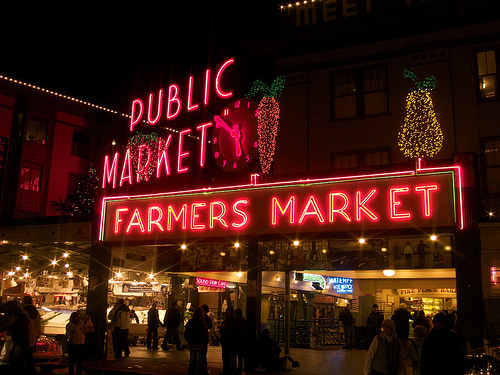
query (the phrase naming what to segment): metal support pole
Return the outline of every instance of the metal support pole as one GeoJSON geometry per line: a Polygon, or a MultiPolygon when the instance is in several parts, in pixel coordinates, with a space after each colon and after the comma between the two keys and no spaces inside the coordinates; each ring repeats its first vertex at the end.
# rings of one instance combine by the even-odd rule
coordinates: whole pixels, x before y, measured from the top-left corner
{"type": "Polygon", "coordinates": [[[290,306],[290,273],[288,269],[285,273],[285,291],[284,322],[284,355],[288,356],[290,352],[290,313],[291,315],[290,306]]]}

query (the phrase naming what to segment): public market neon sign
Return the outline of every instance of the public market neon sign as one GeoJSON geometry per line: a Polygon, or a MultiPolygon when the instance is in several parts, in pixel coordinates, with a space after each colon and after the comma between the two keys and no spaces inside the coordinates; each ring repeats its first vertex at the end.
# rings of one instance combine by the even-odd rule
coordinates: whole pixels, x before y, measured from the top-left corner
{"type": "MultiPolygon", "coordinates": [[[[158,143],[152,146],[145,144],[139,146],[137,167],[135,166],[129,149],[121,156],[119,152],[105,156],[103,164],[102,181],[102,189],[110,186],[114,189],[141,182],[139,176],[148,167],[151,161],[152,155],[156,155],[156,177],[168,176],[175,172],[182,174],[189,171],[188,160],[196,151],[186,147],[186,137],[193,137],[199,139],[199,144],[197,152],[199,156],[197,164],[202,169],[205,165],[206,152],[208,140],[208,129],[212,127],[212,121],[206,121],[193,127],[189,127],[179,130],[176,136],[170,135],[165,139],[159,138],[158,143]],[[174,163],[177,168],[170,168],[174,163]],[[154,154],[152,147],[156,149],[154,154]],[[134,169],[137,175],[134,177],[134,169]]],[[[219,99],[230,99],[234,93],[225,89],[228,84],[222,82],[226,76],[226,70],[236,61],[232,58],[224,62],[218,69],[214,78],[211,70],[207,69],[198,87],[194,77],[190,76],[187,82],[187,93],[182,93],[180,87],[177,83],[171,84],[165,94],[163,88],[156,93],[150,93],[146,106],[143,99],[137,98],[132,101],[131,112],[130,130],[132,133],[137,125],[144,122],[151,126],[157,126],[163,117],[167,122],[173,120],[183,111],[190,113],[208,106],[210,102],[211,92],[214,91],[219,99]],[[196,92],[202,97],[202,101],[197,101],[195,97],[196,92]]]]}
{"type": "MultiPolygon", "coordinates": [[[[103,201],[100,239],[106,241],[125,241],[171,240],[184,238],[223,237],[230,235],[251,235],[273,233],[314,233],[328,231],[343,231],[394,228],[450,226],[455,225],[455,171],[440,170],[436,173],[423,173],[417,174],[413,171],[362,176],[340,179],[336,178],[255,185],[244,185],[221,188],[184,191],[161,194],[120,197],[105,197],[103,201]]],[[[461,205],[458,217],[462,228],[461,205]]]]}

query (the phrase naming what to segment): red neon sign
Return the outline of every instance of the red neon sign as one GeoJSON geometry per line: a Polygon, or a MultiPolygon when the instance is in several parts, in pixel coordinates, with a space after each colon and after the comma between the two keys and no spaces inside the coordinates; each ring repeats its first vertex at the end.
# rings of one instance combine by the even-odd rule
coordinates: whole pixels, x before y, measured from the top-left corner
{"type": "Polygon", "coordinates": [[[253,235],[273,233],[311,233],[331,231],[375,230],[390,228],[453,226],[455,222],[454,189],[455,173],[443,171],[439,173],[414,175],[410,172],[390,178],[375,178],[381,175],[354,180],[329,179],[258,185],[247,185],[209,190],[197,190],[147,196],[111,197],[103,199],[103,215],[100,239],[107,241],[169,240],[182,238],[223,237],[230,235],[253,235]]]}
{"type": "Polygon", "coordinates": [[[196,280],[196,285],[199,286],[204,286],[225,289],[227,288],[227,282],[225,281],[218,280],[208,279],[197,277],[196,280]]]}

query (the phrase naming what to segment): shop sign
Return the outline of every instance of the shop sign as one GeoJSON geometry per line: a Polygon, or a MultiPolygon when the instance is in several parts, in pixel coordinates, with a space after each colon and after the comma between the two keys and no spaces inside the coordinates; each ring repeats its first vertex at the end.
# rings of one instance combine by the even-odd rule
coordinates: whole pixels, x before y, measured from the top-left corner
{"type": "Polygon", "coordinates": [[[221,188],[184,191],[161,194],[109,197],[103,199],[100,239],[106,241],[151,241],[210,237],[214,238],[232,235],[251,235],[275,233],[313,233],[331,231],[375,230],[388,228],[397,229],[417,227],[455,226],[455,171],[442,171],[434,173],[415,175],[414,171],[315,180],[304,180],[279,183],[244,185],[221,188]]]}
{"type": "Polygon", "coordinates": [[[221,289],[225,289],[228,287],[226,281],[209,279],[203,278],[198,277],[197,279],[196,277],[196,285],[199,286],[217,288],[221,289]]]}
{"type": "Polygon", "coordinates": [[[328,282],[332,287],[335,292],[344,294],[349,293],[353,293],[353,279],[351,278],[335,277],[328,277],[328,282]]]}
{"type": "Polygon", "coordinates": [[[430,288],[425,289],[398,289],[398,295],[401,297],[407,297],[412,296],[410,297],[431,298],[456,297],[456,288],[435,288],[437,289],[430,288]]]}
{"type": "Polygon", "coordinates": [[[203,286],[198,286],[198,292],[204,293],[205,292],[223,292],[226,290],[223,288],[219,288],[203,286]]]}

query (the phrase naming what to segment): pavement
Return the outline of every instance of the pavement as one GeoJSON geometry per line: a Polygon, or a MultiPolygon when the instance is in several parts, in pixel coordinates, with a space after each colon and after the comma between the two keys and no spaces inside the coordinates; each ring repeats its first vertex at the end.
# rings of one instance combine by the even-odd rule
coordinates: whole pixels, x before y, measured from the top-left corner
{"type": "MultiPolygon", "coordinates": [[[[131,347],[131,356],[113,360],[88,360],[84,362],[84,374],[107,375],[131,375],[135,374],[174,375],[188,375],[189,359],[189,350],[178,351],[173,348],[167,351],[157,350],[159,351],[149,350],[143,346],[131,347]]],[[[288,374],[293,375],[326,375],[330,374],[355,375],[361,375],[367,350],[345,350],[340,347],[328,347],[330,348],[307,349],[291,348],[289,356],[300,363],[299,367],[286,371],[274,371],[269,373],[280,375],[288,374]]],[[[222,371],[221,346],[209,346],[207,355],[208,367],[209,372],[214,375],[219,375],[222,371]]],[[[51,371],[55,375],[68,375],[68,367],[51,371]]],[[[242,374],[249,374],[248,371],[242,374]]]]}

